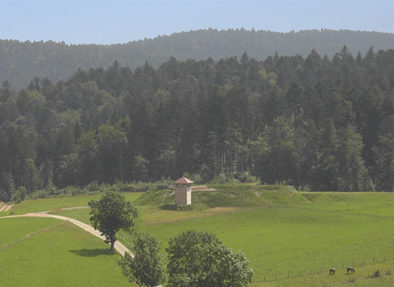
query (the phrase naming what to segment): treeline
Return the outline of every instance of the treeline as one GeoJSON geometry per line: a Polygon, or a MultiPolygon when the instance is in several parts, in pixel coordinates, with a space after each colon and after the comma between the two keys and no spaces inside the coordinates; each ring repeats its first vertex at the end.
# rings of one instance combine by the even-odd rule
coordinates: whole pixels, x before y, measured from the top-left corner
{"type": "Polygon", "coordinates": [[[26,86],[33,77],[47,78],[53,82],[60,80],[67,80],[78,68],[85,69],[102,67],[107,68],[117,59],[120,65],[129,67],[133,70],[140,66],[144,65],[146,61],[155,69],[175,55],[179,61],[189,59],[204,60],[210,57],[217,60],[228,57],[239,56],[246,51],[250,57],[260,60],[264,60],[276,52],[284,56],[301,55],[306,58],[313,48],[321,55],[327,55],[331,58],[346,44],[351,53],[366,52],[372,45],[377,51],[381,49],[385,50],[394,47],[394,35],[389,33],[341,30],[337,31],[323,29],[284,33],[240,29],[221,31],[214,29],[202,30],[178,33],[168,36],[164,36],[121,44],[105,45],[69,45],[52,41],[42,42],[22,42],[11,40],[0,40],[0,83],[7,81],[18,90],[26,86]]]}
{"type": "Polygon", "coordinates": [[[374,52],[371,47],[363,58],[360,53],[355,57],[345,47],[330,60],[313,50],[305,59],[301,56],[270,56],[264,61],[257,61],[244,53],[240,60],[235,57],[215,61],[211,58],[201,61],[189,60],[181,62],[173,58],[156,69],[146,64],[133,71],[114,62],[108,69],[79,70],[67,81],[53,83],[49,80],[34,78],[26,89],[14,93],[8,83],[4,82],[0,91],[0,187],[3,200],[10,199],[17,188],[23,185],[29,194],[38,189],[62,188],[68,186],[85,186],[91,182],[104,183],[158,180],[163,177],[177,178],[186,172],[205,182],[217,177],[245,179],[249,173],[258,177],[264,184],[291,184],[301,189],[344,191],[363,190],[394,191],[394,50],[374,52]]]}

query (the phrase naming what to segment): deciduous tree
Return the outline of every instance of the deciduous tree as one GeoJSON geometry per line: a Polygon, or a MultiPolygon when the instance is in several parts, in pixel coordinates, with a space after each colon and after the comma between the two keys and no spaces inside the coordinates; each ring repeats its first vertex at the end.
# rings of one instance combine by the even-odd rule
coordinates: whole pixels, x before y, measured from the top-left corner
{"type": "Polygon", "coordinates": [[[248,262],[244,254],[240,251],[234,253],[231,249],[224,245],[212,234],[193,231],[187,231],[169,241],[169,247],[167,248],[168,256],[168,261],[169,287],[193,287],[204,286],[227,287],[247,287],[253,276],[253,271],[248,268],[248,262]]]}
{"type": "Polygon", "coordinates": [[[135,255],[134,259],[128,252],[120,263],[126,276],[129,277],[130,282],[135,281],[140,286],[154,287],[165,281],[165,270],[160,261],[160,244],[157,239],[146,234],[137,234],[134,239],[134,248],[133,250],[135,255]]]}
{"type": "Polygon", "coordinates": [[[105,242],[111,244],[111,250],[113,250],[116,239],[116,234],[120,229],[129,230],[134,226],[134,220],[138,215],[137,210],[130,203],[126,201],[123,195],[109,190],[101,199],[97,201],[91,200],[88,205],[91,207],[91,215],[90,219],[95,229],[98,229],[105,238],[105,242]]]}

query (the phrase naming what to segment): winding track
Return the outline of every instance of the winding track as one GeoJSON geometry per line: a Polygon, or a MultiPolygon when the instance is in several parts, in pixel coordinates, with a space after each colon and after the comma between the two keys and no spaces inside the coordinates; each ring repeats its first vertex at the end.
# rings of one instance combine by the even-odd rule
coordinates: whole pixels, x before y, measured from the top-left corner
{"type": "MultiPolygon", "coordinates": [[[[53,218],[69,222],[92,234],[97,237],[105,241],[105,237],[101,235],[99,231],[96,230],[91,226],[75,219],[63,216],[57,215],[48,214],[45,212],[41,212],[39,213],[31,213],[20,215],[12,215],[10,216],[0,217],[0,219],[5,218],[30,217],[49,218],[53,218]]],[[[134,258],[134,254],[124,245],[120,242],[116,241],[114,246],[115,250],[119,252],[122,257],[126,254],[124,253],[129,253],[134,258]]]]}
{"type": "MultiPolygon", "coordinates": [[[[96,230],[91,226],[75,219],[63,216],[57,215],[47,214],[48,210],[43,212],[35,213],[31,213],[20,215],[14,215],[2,217],[0,217],[0,219],[10,218],[25,217],[51,218],[53,218],[69,222],[90,233],[99,238],[105,241],[105,237],[101,235],[99,231],[96,230]]],[[[114,245],[115,250],[119,252],[122,257],[124,257],[125,253],[129,253],[134,259],[134,254],[124,245],[120,242],[116,241],[114,245]]],[[[159,285],[155,287],[164,287],[161,285],[159,285]]],[[[82,208],[87,208],[85,207],[79,207],[82,208]]]]}

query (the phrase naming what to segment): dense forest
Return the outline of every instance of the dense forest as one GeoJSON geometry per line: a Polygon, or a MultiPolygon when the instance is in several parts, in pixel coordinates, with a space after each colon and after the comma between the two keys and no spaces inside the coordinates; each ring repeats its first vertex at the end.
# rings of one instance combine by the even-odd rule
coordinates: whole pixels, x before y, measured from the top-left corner
{"type": "Polygon", "coordinates": [[[389,33],[341,30],[309,30],[296,32],[282,33],[267,31],[248,31],[243,29],[218,31],[214,29],[202,30],[178,33],[171,35],[131,42],[125,44],[103,45],[68,45],[64,43],[46,42],[22,42],[10,40],[0,40],[0,84],[6,80],[17,90],[24,88],[34,77],[47,78],[53,82],[60,80],[66,80],[79,68],[86,70],[99,67],[108,68],[116,59],[121,66],[129,67],[134,70],[148,62],[155,70],[172,56],[183,61],[188,59],[203,60],[211,57],[216,61],[226,57],[240,56],[246,51],[250,57],[259,60],[264,60],[276,52],[280,55],[285,56],[299,55],[306,57],[313,48],[322,56],[327,55],[330,59],[346,44],[349,51],[355,55],[359,52],[365,53],[372,45],[376,51],[391,49],[394,45],[394,35],[389,33]]]}
{"type": "Polygon", "coordinates": [[[76,71],[69,80],[53,83],[47,79],[34,78],[26,88],[18,92],[12,90],[8,82],[4,82],[0,90],[0,196],[7,201],[18,187],[24,186],[29,194],[38,189],[59,188],[70,186],[84,186],[92,182],[104,183],[158,180],[163,177],[177,178],[186,172],[205,181],[220,177],[243,179],[251,174],[268,184],[282,183],[295,185],[299,189],[343,191],[376,190],[394,191],[394,50],[375,52],[371,47],[364,55],[353,56],[345,46],[331,59],[321,56],[313,49],[307,57],[273,55],[262,61],[257,61],[244,53],[241,58],[231,57],[216,61],[212,59],[179,61],[172,58],[156,69],[147,64],[133,70],[120,66],[116,60],[108,69],[96,68],[76,71]]]}

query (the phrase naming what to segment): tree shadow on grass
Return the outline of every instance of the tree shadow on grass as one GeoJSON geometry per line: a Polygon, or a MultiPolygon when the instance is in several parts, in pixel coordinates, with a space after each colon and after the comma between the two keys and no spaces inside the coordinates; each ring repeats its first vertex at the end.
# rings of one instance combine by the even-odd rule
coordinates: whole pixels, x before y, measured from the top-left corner
{"type": "Polygon", "coordinates": [[[87,249],[83,248],[85,249],[75,250],[69,250],[69,252],[83,257],[94,257],[104,255],[113,255],[114,253],[114,251],[109,249],[97,249],[99,248],[93,249],[87,249]]]}
{"type": "Polygon", "coordinates": [[[159,207],[161,210],[177,210],[177,208],[178,206],[174,204],[166,204],[159,207]]]}

